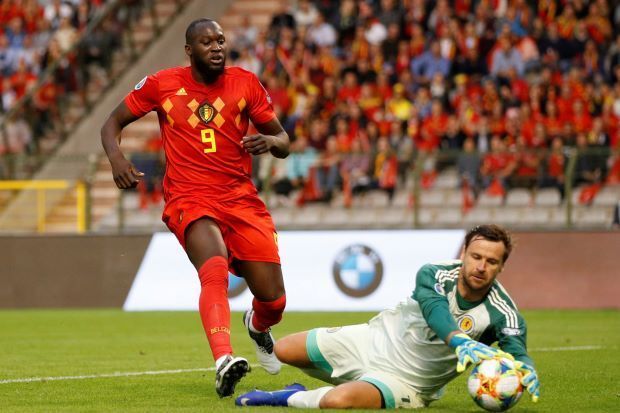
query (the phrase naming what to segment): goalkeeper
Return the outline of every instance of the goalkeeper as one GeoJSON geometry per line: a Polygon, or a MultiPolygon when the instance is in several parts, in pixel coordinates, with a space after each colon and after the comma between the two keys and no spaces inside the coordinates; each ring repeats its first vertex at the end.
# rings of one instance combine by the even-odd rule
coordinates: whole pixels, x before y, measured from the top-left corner
{"type": "Polygon", "coordinates": [[[460,260],[424,265],[417,273],[416,286],[412,294],[394,309],[381,312],[367,323],[336,328],[320,328],[287,336],[276,343],[275,353],[282,362],[299,368],[308,374],[334,385],[307,391],[301,384],[293,384],[282,390],[268,392],[257,390],[238,396],[236,404],[242,406],[284,406],[304,408],[412,408],[425,407],[442,396],[446,384],[470,365],[497,355],[516,358],[518,369],[523,373],[522,380],[534,402],[539,398],[539,383],[533,362],[526,351],[526,324],[505,289],[496,280],[512,250],[512,241],[509,233],[497,225],[481,225],[470,230],[465,238],[460,260]],[[489,346],[498,341],[499,349],[489,346]]]}

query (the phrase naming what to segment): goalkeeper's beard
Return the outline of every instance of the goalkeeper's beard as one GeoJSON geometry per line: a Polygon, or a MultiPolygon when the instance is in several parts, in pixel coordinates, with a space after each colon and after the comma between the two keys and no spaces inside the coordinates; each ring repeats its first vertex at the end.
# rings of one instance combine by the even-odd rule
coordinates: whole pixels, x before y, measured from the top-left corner
{"type": "Polygon", "coordinates": [[[476,285],[472,283],[471,278],[473,278],[472,274],[467,273],[462,276],[462,281],[467,289],[471,290],[470,291],[478,293],[487,291],[493,283],[493,279],[487,280],[485,276],[484,284],[481,285],[479,284],[476,285]]]}

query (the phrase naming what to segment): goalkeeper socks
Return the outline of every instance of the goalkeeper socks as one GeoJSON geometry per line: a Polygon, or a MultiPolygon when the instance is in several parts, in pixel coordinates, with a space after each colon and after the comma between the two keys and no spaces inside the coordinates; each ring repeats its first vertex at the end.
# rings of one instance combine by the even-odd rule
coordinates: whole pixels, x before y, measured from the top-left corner
{"type": "Polygon", "coordinates": [[[266,302],[260,301],[255,298],[253,300],[252,305],[254,312],[250,325],[250,329],[255,332],[263,332],[268,330],[272,326],[278,323],[282,318],[282,314],[286,305],[286,296],[285,294],[273,301],[266,302]]]}
{"type": "Polygon", "coordinates": [[[217,360],[228,354],[232,354],[232,348],[230,342],[230,312],[227,294],[228,282],[228,263],[225,257],[216,256],[207,260],[202,266],[198,272],[201,284],[201,291],[199,301],[199,310],[202,322],[214,359],[217,360]]]}
{"type": "Polygon", "coordinates": [[[290,396],[287,401],[289,407],[304,408],[319,408],[321,400],[325,394],[335,387],[330,386],[326,386],[314,390],[304,391],[300,391],[290,396]]]}

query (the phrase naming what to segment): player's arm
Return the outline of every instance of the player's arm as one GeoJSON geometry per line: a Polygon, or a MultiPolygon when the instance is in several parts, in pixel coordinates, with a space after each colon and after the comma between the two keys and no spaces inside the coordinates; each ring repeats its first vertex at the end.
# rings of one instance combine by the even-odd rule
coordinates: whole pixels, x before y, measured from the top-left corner
{"type": "Polygon", "coordinates": [[[111,113],[101,128],[101,139],[104,149],[112,167],[113,178],[118,188],[125,189],[135,187],[144,174],[136,169],[131,162],[126,159],[120,148],[121,132],[125,126],[139,118],[130,111],[123,100],[111,113]]]}
{"type": "Polygon", "coordinates": [[[258,155],[269,152],[276,158],[286,158],[289,153],[290,140],[288,135],[276,117],[266,123],[255,125],[257,130],[261,133],[255,135],[247,136],[242,139],[241,143],[248,153],[254,155],[258,155]]]}
{"type": "Polygon", "coordinates": [[[515,359],[516,368],[522,373],[521,381],[531,395],[532,401],[536,402],[540,395],[540,385],[538,375],[535,369],[534,363],[527,351],[526,341],[527,331],[526,324],[523,318],[519,314],[518,319],[518,328],[508,328],[503,321],[497,325],[495,333],[498,339],[498,344],[503,351],[512,355],[515,359]]]}
{"type": "Polygon", "coordinates": [[[427,264],[422,267],[418,272],[416,276],[416,286],[413,292],[412,298],[416,300],[420,306],[423,315],[429,327],[437,334],[439,338],[448,343],[451,335],[455,332],[459,332],[457,324],[450,312],[447,298],[442,293],[444,286],[436,280],[435,275],[436,269],[433,265],[427,264]]]}
{"type": "Polygon", "coordinates": [[[431,265],[425,265],[418,273],[416,279],[416,287],[412,297],[419,303],[424,317],[430,328],[449,346],[454,349],[458,358],[457,369],[459,373],[465,370],[469,364],[474,364],[483,359],[491,358],[498,354],[498,350],[474,340],[458,329],[456,322],[449,309],[449,302],[443,293],[443,285],[435,277],[435,268],[431,265]]]}

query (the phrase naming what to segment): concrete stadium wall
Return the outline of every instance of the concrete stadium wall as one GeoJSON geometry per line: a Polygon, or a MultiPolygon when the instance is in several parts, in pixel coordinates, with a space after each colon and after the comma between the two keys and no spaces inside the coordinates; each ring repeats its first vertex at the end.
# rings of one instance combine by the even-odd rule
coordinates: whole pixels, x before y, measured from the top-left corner
{"type": "Polygon", "coordinates": [[[150,235],[134,236],[24,236],[0,237],[0,308],[30,308],[43,307],[50,308],[73,307],[122,307],[151,237],[150,235]]]}
{"type": "MultiPolygon", "coordinates": [[[[0,308],[22,308],[105,307],[122,307],[151,239],[150,235],[47,236],[22,236],[0,237],[0,308]]],[[[611,232],[558,232],[554,233],[516,232],[517,245],[500,279],[521,308],[620,308],[620,273],[616,264],[620,247],[620,234],[611,232]]]]}
{"type": "Polygon", "coordinates": [[[618,260],[620,253],[620,232],[570,232],[530,233],[514,233],[516,244],[513,254],[509,259],[504,271],[501,275],[501,281],[520,308],[620,308],[620,271],[618,265],[618,260]]]}

